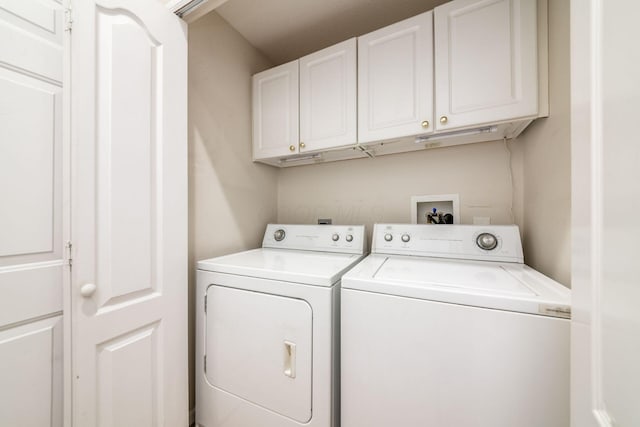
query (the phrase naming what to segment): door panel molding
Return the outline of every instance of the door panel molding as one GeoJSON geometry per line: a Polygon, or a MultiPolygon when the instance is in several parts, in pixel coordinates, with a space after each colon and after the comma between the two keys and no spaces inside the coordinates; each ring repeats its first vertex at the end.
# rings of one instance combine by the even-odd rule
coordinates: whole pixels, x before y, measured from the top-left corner
{"type": "Polygon", "coordinates": [[[0,402],[0,425],[7,426],[24,425],[62,427],[62,319],[60,315],[33,321],[0,331],[0,360],[2,387],[11,391],[4,394],[0,402]]]}
{"type": "Polygon", "coordinates": [[[162,399],[162,389],[156,382],[161,375],[162,351],[160,344],[160,322],[155,322],[139,329],[111,339],[97,346],[97,362],[98,382],[95,392],[98,402],[97,412],[101,425],[114,427],[123,426],[145,425],[151,419],[151,425],[158,425],[158,417],[162,399]]]}

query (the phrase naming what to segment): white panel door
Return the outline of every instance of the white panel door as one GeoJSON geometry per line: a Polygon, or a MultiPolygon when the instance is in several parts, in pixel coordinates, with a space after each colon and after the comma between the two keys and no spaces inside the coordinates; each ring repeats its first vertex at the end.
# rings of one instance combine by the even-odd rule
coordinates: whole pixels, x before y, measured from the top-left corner
{"type": "Polygon", "coordinates": [[[443,131],[520,118],[538,116],[537,14],[536,0],[455,0],[434,9],[435,66],[436,130],[443,131]]]}
{"type": "Polygon", "coordinates": [[[0,397],[0,426],[61,426],[63,421],[62,392],[62,341],[61,326],[63,269],[68,268],[64,265],[63,218],[63,178],[62,98],[63,92],[63,35],[62,4],[53,0],[32,1],[18,0],[0,0],[0,397]]]}
{"type": "Polygon", "coordinates": [[[640,308],[640,262],[640,223],[636,215],[640,208],[640,146],[638,142],[637,114],[640,97],[640,52],[637,48],[640,32],[637,18],[640,13],[640,2],[613,2],[597,0],[573,0],[571,4],[571,38],[572,238],[573,242],[572,267],[573,306],[572,341],[572,427],[640,426],[640,308]],[[614,210],[623,214],[612,221],[611,214],[614,210]]]}
{"type": "Polygon", "coordinates": [[[433,129],[433,14],[429,11],[358,38],[358,140],[362,143],[419,134],[431,133],[433,129]]]}
{"type": "Polygon", "coordinates": [[[312,414],[312,308],[305,300],[213,285],[207,291],[206,343],[205,348],[206,366],[205,371],[208,382],[213,386],[275,413],[302,423],[310,421],[312,414]]]}
{"type": "Polygon", "coordinates": [[[299,63],[300,71],[300,152],[325,149],[356,144],[357,140],[356,109],[357,84],[356,57],[356,39],[354,38],[301,58],[299,63]]]}
{"type": "Polygon", "coordinates": [[[186,25],[155,0],[75,1],[71,51],[72,59],[72,235],[74,253],[71,291],[72,325],[73,425],[78,426],[186,426],[188,422],[187,339],[187,242],[186,25]]]}
{"type": "Polygon", "coordinates": [[[299,82],[298,59],[271,69],[264,71],[253,76],[253,156],[254,160],[278,157],[297,153],[299,141],[299,82]]]}

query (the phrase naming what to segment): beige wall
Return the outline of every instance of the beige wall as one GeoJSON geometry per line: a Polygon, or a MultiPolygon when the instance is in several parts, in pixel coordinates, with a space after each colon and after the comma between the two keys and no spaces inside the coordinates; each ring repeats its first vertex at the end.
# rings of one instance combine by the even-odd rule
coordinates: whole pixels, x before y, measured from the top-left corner
{"type": "Polygon", "coordinates": [[[370,233],[374,222],[411,222],[410,196],[458,193],[460,197],[461,219],[462,223],[471,223],[474,216],[489,216],[495,224],[512,223],[510,211],[511,193],[509,174],[509,155],[502,141],[475,144],[378,157],[282,169],[278,178],[278,221],[285,223],[315,223],[318,218],[332,218],[335,224],[365,224],[370,233]]]}
{"type": "Polygon", "coordinates": [[[523,220],[521,224],[526,261],[530,265],[567,286],[571,285],[571,163],[570,140],[570,55],[569,32],[569,2],[565,0],[549,0],[549,80],[550,114],[548,118],[537,120],[513,143],[514,153],[523,158],[523,175],[524,195],[522,200],[523,220]]]}
{"type": "MultiPolygon", "coordinates": [[[[213,13],[189,25],[189,71],[188,80],[189,112],[189,198],[190,320],[190,360],[194,361],[194,319],[195,261],[202,259],[259,246],[266,223],[276,221],[277,169],[251,162],[251,75],[270,67],[270,63],[250,45],[217,14],[213,13]]],[[[194,389],[193,363],[190,367],[190,406],[194,406],[194,389]]]]}

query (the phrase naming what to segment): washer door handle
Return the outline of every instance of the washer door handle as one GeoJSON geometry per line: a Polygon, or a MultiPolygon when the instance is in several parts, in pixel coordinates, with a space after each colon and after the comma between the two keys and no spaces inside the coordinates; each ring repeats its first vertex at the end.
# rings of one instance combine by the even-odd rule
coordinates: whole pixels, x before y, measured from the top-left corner
{"type": "Polygon", "coordinates": [[[284,341],[284,370],[283,372],[285,376],[292,378],[296,378],[296,344],[289,341],[284,341]]]}

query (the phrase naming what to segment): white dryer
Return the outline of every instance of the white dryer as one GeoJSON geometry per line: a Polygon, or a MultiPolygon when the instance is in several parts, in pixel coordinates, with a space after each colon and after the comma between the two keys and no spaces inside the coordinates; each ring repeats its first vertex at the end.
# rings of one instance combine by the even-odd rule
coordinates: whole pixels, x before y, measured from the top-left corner
{"type": "Polygon", "coordinates": [[[306,225],[270,225],[266,227],[262,248],[198,262],[197,283],[196,370],[196,424],[203,427],[329,427],[339,425],[339,285],[341,276],[364,257],[366,241],[364,226],[306,225]]]}
{"type": "Polygon", "coordinates": [[[524,265],[519,233],[515,226],[414,225],[378,224],[374,227],[372,254],[343,277],[341,299],[341,365],[342,427],[443,427],[568,427],[569,419],[570,290],[524,265]]]}

